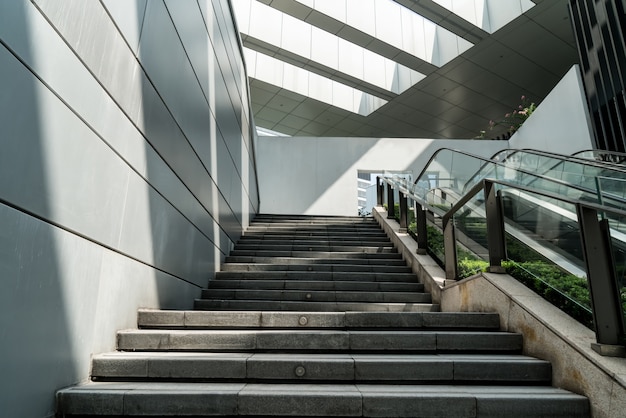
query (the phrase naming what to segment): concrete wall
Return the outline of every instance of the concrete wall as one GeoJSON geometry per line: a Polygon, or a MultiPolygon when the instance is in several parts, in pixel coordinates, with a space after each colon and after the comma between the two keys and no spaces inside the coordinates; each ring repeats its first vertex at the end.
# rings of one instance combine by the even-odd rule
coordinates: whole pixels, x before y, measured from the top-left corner
{"type": "Polygon", "coordinates": [[[259,137],[258,148],[259,189],[262,196],[261,212],[276,214],[357,215],[357,171],[381,172],[385,170],[412,170],[415,177],[419,174],[435,151],[443,147],[468,151],[475,154],[490,157],[498,151],[508,146],[507,141],[407,139],[401,138],[320,138],[298,137],[259,137]]]}
{"type": "Polygon", "coordinates": [[[509,139],[511,148],[529,148],[543,150],[563,154],[571,154],[575,152],[594,148],[593,134],[579,67],[575,64],[541,103],[533,113],[524,123],[520,129],[509,139]]]}
{"type": "Polygon", "coordinates": [[[116,329],[135,327],[137,307],[189,308],[258,208],[251,120],[245,71],[228,0],[23,0],[0,2],[0,371],[0,416],[31,417],[53,416],[55,390],[88,378],[90,354],[114,349],[116,329]]]}

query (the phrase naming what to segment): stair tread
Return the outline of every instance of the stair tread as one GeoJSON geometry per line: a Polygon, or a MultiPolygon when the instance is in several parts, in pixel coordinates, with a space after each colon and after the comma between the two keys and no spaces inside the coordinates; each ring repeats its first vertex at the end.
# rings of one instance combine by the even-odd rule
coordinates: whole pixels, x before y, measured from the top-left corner
{"type": "Polygon", "coordinates": [[[528,386],[422,385],[381,385],[357,383],[345,384],[297,384],[228,383],[104,382],[91,382],[59,391],[57,398],[63,410],[70,414],[88,413],[114,415],[135,414],[169,416],[184,415],[261,416],[277,416],[312,415],[312,407],[315,415],[336,416],[381,416],[386,417],[409,416],[442,416],[442,409],[447,416],[481,416],[486,415],[514,417],[529,416],[578,417],[589,416],[589,406],[586,398],[564,390],[546,386],[528,386]]]}
{"type": "Polygon", "coordinates": [[[251,328],[261,327],[268,328],[276,327],[281,328],[313,328],[317,327],[332,328],[353,328],[376,327],[407,328],[441,329],[458,328],[471,329],[476,328],[498,330],[500,325],[498,314],[490,313],[401,312],[336,312],[284,311],[211,311],[147,310],[139,310],[138,321],[139,325],[145,327],[218,327],[251,328]]]}
{"type": "Polygon", "coordinates": [[[260,310],[258,309],[301,311],[301,310],[322,311],[347,311],[394,312],[439,311],[439,305],[428,302],[349,302],[342,301],[334,302],[313,301],[265,300],[241,299],[240,300],[228,299],[197,299],[194,301],[195,309],[202,310],[260,310]]]}
{"type": "Polygon", "coordinates": [[[93,356],[92,377],[108,379],[115,378],[137,379],[148,378],[195,380],[200,379],[259,380],[292,381],[299,384],[308,381],[374,381],[437,382],[441,384],[448,382],[502,382],[549,383],[551,379],[551,366],[549,362],[521,355],[468,355],[401,354],[366,354],[340,353],[336,354],[322,353],[318,354],[304,353],[211,353],[207,354],[194,352],[187,353],[173,352],[154,353],[130,352],[116,352],[93,356]]]}

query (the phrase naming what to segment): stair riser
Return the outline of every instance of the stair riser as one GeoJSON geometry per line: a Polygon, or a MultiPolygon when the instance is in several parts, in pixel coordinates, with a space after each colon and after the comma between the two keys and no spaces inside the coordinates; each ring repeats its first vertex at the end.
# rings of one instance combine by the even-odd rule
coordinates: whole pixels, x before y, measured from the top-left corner
{"type": "Polygon", "coordinates": [[[401,260],[402,256],[399,253],[384,249],[380,252],[373,248],[368,251],[353,251],[341,252],[341,250],[335,249],[334,252],[328,251],[316,251],[312,250],[296,251],[258,250],[235,250],[231,251],[231,256],[266,257],[283,257],[306,258],[348,259],[368,259],[401,260]]]}
{"type": "Polygon", "coordinates": [[[345,258],[338,257],[330,258],[320,258],[306,257],[302,258],[294,257],[276,257],[254,256],[240,256],[232,255],[225,258],[226,263],[252,263],[273,264],[289,266],[296,265],[308,265],[315,269],[318,266],[338,265],[347,266],[353,265],[366,266],[373,266],[377,267],[386,266],[401,267],[406,268],[406,262],[402,259],[400,254],[395,255],[391,254],[387,257],[379,259],[375,258],[367,258],[359,253],[359,258],[353,255],[345,258]]]}
{"type": "Polygon", "coordinates": [[[333,312],[352,311],[367,312],[433,312],[439,310],[439,305],[428,303],[391,303],[371,302],[367,303],[349,302],[311,302],[260,300],[218,300],[196,299],[194,303],[194,308],[200,310],[219,310],[252,311],[268,310],[279,311],[333,312]]]}
{"type": "Polygon", "coordinates": [[[209,300],[261,300],[276,301],[331,302],[378,302],[401,303],[431,303],[431,295],[426,293],[388,292],[342,291],[319,291],[281,290],[219,289],[209,289],[202,292],[202,298],[209,300]]]}
{"type": "Polygon", "coordinates": [[[251,379],[257,381],[271,380],[277,382],[320,381],[353,382],[420,382],[439,383],[472,382],[484,384],[520,382],[527,384],[551,384],[551,367],[549,363],[536,360],[512,360],[500,361],[496,358],[482,361],[445,359],[411,358],[392,359],[373,356],[362,358],[351,356],[305,356],[256,354],[237,357],[233,355],[223,355],[218,358],[157,358],[153,357],[139,358],[119,356],[107,356],[94,358],[91,376],[100,379],[173,379],[185,381],[227,379],[231,381],[251,379]]]}
{"type": "Polygon", "coordinates": [[[412,273],[377,273],[359,272],[355,273],[343,272],[318,272],[296,271],[276,271],[272,272],[219,272],[215,274],[217,280],[232,280],[243,279],[254,280],[259,279],[263,280],[274,279],[285,279],[303,281],[318,281],[322,280],[331,281],[345,281],[374,282],[417,282],[417,277],[412,273]]]}
{"type": "Polygon", "coordinates": [[[204,291],[202,297],[213,289],[229,289],[282,290],[342,291],[395,292],[423,292],[425,285],[418,283],[388,282],[361,282],[356,280],[350,281],[334,281],[318,280],[314,281],[306,280],[266,280],[262,279],[248,280],[226,279],[216,279],[209,282],[209,291],[204,291]]]}
{"type": "Polygon", "coordinates": [[[59,407],[65,414],[84,415],[88,414],[113,416],[132,415],[155,416],[283,416],[396,417],[505,417],[509,418],[530,417],[575,418],[589,416],[589,403],[584,397],[557,391],[550,391],[546,393],[525,389],[519,393],[500,392],[495,388],[480,388],[468,387],[462,391],[454,391],[454,386],[408,386],[387,390],[376,385],[356,385],[350,386],[322,385],[315,391],[297,389],[294,385],[246,385],[237,383],[201,384],[169,390],[166,383],[150,391],[141,390],[132,382],[113,386],[109,385],[110,389],[102,392],[88,389],[70,389],[59,392],[57,399],[59,407]]]}
{"type": "Polygon", "coordinates": [[[383,266],[364,265],[350,264],[352,265],[332,264],[294,265],[242,263],[226,263],[221,266],[221,270],[218,274],[224,272],[250,272],[273,271],[313,272],[316,273],[320,272],[343,273],[390,273],[399,274],[397,273],[411,274],[412,270],[404,265],[396,266],[383,265],[383,266]]]}
{"type": "Polygon", "coordinates": [[[243,251],[269,251],[312,252],[347,252],[370,253],[394,253],[395,249],[390,246],[377,245],[369,246],[347,245],[295,245],[251,244],[236,244],[234,251],[238,252],[243,251]]]}
{"type": "Polygon", "coordinates": [[[266,237],[262,239],[255,239],[248,237],[242,237],[237,243],[237,245],[263,245],[267,246],[276,245],[291,245],[314,246],[340,246],[363,247],[376,247],[380,246],[385,247],[393,247],[393,244],[387,239],[370,240],[366,239],[362,239],[346,240],[339,237],[335,238],[327,238],[323,239],[315,238],[304,239],[284,238],[283,239],[266,237]]]}
{"type": "Polygon", "coordinates": [[[314,328],[383,328],[400,329],[405,328],[439,330],[459,329],[470,330],[498,330],[500,326],[498,315],[489,313],[453,313],[431,312],[396,312],[392,313],[360,312],[302,312],[240,311],[236,312],[208,311],[162,311],[140,310],[138,317],[138,326],[152,328],[158,327],[191,328],[291,328],[295,329],[314,328]]]}
{"type": "Polygon", "coordinates": [[[168,332],[152,331],[131,331],[118,333],[118,349],[126,351],[213,351],[217,350],[236,351],[250,351],[261,350],[334,352],[349,351],[372,352],[461,352],[465,353],[478,352],[498,352],[515,353],[521,350],[522,339],[520,334],[435,332],[411,332],[407,331],[389,332],[355,331],[303,331],[294,332],[274,331],[172,331],[168,332]]]}

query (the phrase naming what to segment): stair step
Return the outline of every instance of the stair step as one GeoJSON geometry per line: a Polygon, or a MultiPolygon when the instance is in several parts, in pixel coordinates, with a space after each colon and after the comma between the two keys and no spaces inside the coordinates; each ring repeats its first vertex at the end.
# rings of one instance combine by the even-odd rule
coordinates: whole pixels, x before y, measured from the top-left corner
{"type": "MultiPolygon", "coordinates": [[[[307,265],[312,267],[332,265],[345,265],[374,266],[378,267],[383,266],[400,267],[407,268],[406,263],[402,258],[400,254],[388,254],[383,258],[374,258],[372,254],[366,255],[362,253],[354,253],[344,258],[339,255],[328,258],[311,256],[307,257],[287,256],[263,256],[235,255],[231,254],[225,258],[225,263],[230,264],[242,263],[245,264],[257,263],[266,264],[274,264],[287,266],[298,265],[307,265]]],[[[340,255],[347,255],[345,253],[340,255]]]]}
{"type": "Polygon", "coordinates": [[[347,222],[351,224],[368,223],[376,223],[373,217],[355,216],[318,215],[288,215],[266,214],[257,214],[254,219],[254,222],[262,221],[273,222],[282,222],[286,221],[291,222],[322,222],[326,224],[336,222],[347,222]]]}
{"type": "Polygon", "coordinates": [[[380,232],[380,226],[375,223],[362,223],[358,224],[342,223],[327,224],[319,222],[315,223],[295,222],[283,222],[279,223],[265,222],[253,222],[248,228],[247,230],[254,231],[296,231],[333,232],[350,232],[354,233],[365,232],[380,232]]]}
{"type": "Polygon", "coordinates": [[[296,290],[274,289],[251,289],[206,289],[202,291],[201,299],[212,300],[257,300],[280,301],[340,302],[379,302],[402,303],[431,303],[431,293],[376,291],[361,291],[353,290],[349,291],[329,290],[296,290]]]}
{"type": "Polygon", "coordinates": [[[264,300],[219,300],[197,299],[194,302],[194,308],[200,310],[252,310],[256,311],[261,310],[267,310],[274,311],[278,310],[297,311],[329,312],[346,311],[381,312],[429,312],[439,310],[439,306],[431,303],[394,303],[372,302],[327,302],[305,301],[286,301],[264,300]]]}
{"type": "Polygon", "coordinates": [[[101,415],[116,416],[131,415],[154,416],[281,416],[402,417],[528,417],[587,417],[590,413],[589,404],[586,398],[560,389],[543,386],[522,387],[518,386],[408,385],[330,384],[319,385],[303,384],[207,383],[127,382],[92,382],[57,392],[57,399],[60,410],[69,415],[101,415]]]}
{"type": "Polygon", "coordinates": [[[297,241],[302,240],[306,241],[313,240],[336,241],[347,241],[351,242],[366,241],[375,241],[390,242],[388,236],[382,231],[377,232],[373,231],[365,235],[361,234],[356,236],[349,233],[338,233],[334,234],[329,232],[314,232],[310,231],[283,233],[280,231],[269,231],[261,232],[247,231],[241,236],[240,240],[250,241],[259,240],[295,240],[297,241]]]}
{"type": "Polygon", "coordinates": [[[288,244],[284,245],[268,245],[246,244],[237,244],[234,249],[235,252],[248,251],[246,250],[259,251],[275,251],[304,252],[348,252],[371,253],[392,253],[397,251],[392,246],[376,245],[369,246],[347,245],[292,245],[288,244]]]}
{"type": "Polygon", "coordinates": [[[194,353],[164,352],[158,353],[116,352],[94,356],[91,375],[96,379],[174,379],[181,381],[227,379],[231,381],[250,379],[256,381],[323,381],[362,382],[375,381],[447,383],[458,382],[502,383],[521,382],[528,384],[549,384],[551,380],[551,366],[549,362],[521,355],[466,355],[444,354],[433,355],[387,354],[319,354],[301,353],[295,354],[277,353],[194,353]]]}
{"type": "Polygon", "coordinates": [[[498,352],[519,353],[522,347],[522,334],[500,332],[462,331],[424,331],[320,330],[140,330],[119,331],[117,335],[118,351],[245,351],[254,350],[267,351],[271,350],[284,352],[293,351],[337,352],[350,350],[360,352],[422,352],[435,353],[446,352],[469,353],[494,353],[498,352]]]}
{"type": "Polygon", "coordinates": [[[361,273],[365,272],[380,273],[412,273],[411,268],[401,261],[402,265],[393,266],[389,265],[351,264],[287,264],[257,263],[239,263],[235,262],[229,263],[224,263],[221,268],[221,272],[216,273],[229,272],[286,271],[301,272],[330,272],[361,273]]]}
{"type": "Polygon", "coordinates": [[[364,247],[362,251],[350,251],[340,252],[343,251],[335,247],[332,251],[296,250],[292,251],[288,250],[281,251],[277,250],[241,250],[235,249],[230,252],[231,256],[269,257],[285,257],[308,258],[320,258],[369,259],[396,259],[401,260],[402,256],[394,250],[388,249],[383,249],[379,252],[377,248],[369,247],[364,247]]]}
{"type": "Polygon", "coordinates": [[[335,237],[332,239],[322,239],[318,237],[312,237],[308,239],[296,238],[278,238],[274,237],[270,238],[266,237],[262,239],[257,238],[253,238],[249,236],[243,236],[238,240],[237,245],[282,245],[323,246],[350,246],[373,247],[381,246],[386,247],[393,247],[393,245],[389,239],[365,239],[361,238],[357,239],[347,239],[340,237],[335,237]]]}
{"type": "Polygon", "coordinates": [[[207,291],[214,289],[241,289],[286,290],[297,290],[304,291],[308,290],[319,291],[358,291],[381,292],[424,292],[424,285],[416,282],[373,281],[345,280],[324,280],[316,278],[312,281],[310,278],[296,279],[234,279],[230,278],[224,279],[221,278],[210,281],[207,291]]]}
{"type": "Polygon", "coordinates": [[[138,310],[138,326],[146,328],[168,327],[175,328],[279,328],[283,329],[288,328],[327,328],[371,328],[408,329],[450,330],[454,329],[493,330],[498,330],[500,326],[499,314],[474,312],[460,313],[431,312],[320,312],[248,311],[190,311],[168,310],[138,310]]]}
{"type": "Polygon", "coordinates": [[[377,282],[410,282],[417,283],[417,276],[411,272],[407,273],[365,272],[333,272],[285,271],[237,272],[229,271],[216,273],[216,280],[239,280],[243,279],[250,280],[268,280],[275,279],[315,281],[321,280],[377,282]]]}

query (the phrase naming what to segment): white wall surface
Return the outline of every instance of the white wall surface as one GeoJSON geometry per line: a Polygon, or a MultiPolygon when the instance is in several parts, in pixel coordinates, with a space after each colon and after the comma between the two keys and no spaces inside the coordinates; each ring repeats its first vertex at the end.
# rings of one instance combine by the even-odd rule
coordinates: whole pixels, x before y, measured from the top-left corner
{"type": "Polygon", "coordinates": [[[257,156],[259,179],[259,190],[262,197],[260,212],[275,214],[357,215],[357,171],[381,172],[385,170],[411,170],[416,177],[437,149],[446,147],[470,152],[485,157],[490,157],[498,151],[508,147],[507,141],[474,140],[446,140],[387,138],[327,138],[305,137],[259,137],[257,156]]]}
{"type": "Polygon", "coordinates": [[[524,123],[520,129],[510,138],[509,142],[512,148],[531,148],[563,154],[570,154],[580,151],[594,148],[593,134],[579,67],[575,64],[541,103],[533,113],[524,123]]]}
{"type": "Polygon", "coordinates": [[[245,71],[228,0],[37,0],[0,2],[0,371],[0,415],[10,417],[41,417],[54,415],[54,391],[88,378],[91,354],[115,349],[115,330],[136,326],[136,308],[190,308],[258,208],[251,120],[245,71]]]}

